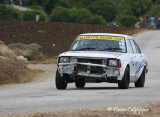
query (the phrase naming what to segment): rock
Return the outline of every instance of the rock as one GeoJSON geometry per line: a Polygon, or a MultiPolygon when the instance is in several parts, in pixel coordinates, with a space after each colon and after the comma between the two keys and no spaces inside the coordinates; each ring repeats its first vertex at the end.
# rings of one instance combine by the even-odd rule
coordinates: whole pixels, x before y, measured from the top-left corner
{"type": "Polygon", "coordinates": [[[28,64],[28,59],[22,56],[17,56],[16,58],[24,63],[28,64]]]}
{"type": "Polygon", "coordinates": [[[14,43],[7,46],[14,51],[15,55],[20,56],[22,56],[28,59],[29,60],[41,59],[42,57],[42,53],[41,46],[35,43],[31,44],[26,45],[28,44],[18,43],[14,43]]]}
{"type": "Polygon", "coordinates": [[[4,60],[8,60],[8,58],[3,56],[0,56],[0,59],[4,60]]]}
{"type": "Polygon", "coordinates": [[[1,40],[0,43],[0,56],[6,57],[9,58],[15,58],[16,57],[13,51],[6,46],[1,40]]]}

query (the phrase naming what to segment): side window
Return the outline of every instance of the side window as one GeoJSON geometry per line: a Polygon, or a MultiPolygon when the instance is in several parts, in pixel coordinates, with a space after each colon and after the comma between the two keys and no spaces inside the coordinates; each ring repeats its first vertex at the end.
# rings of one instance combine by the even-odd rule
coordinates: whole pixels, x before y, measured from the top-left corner
{"type": "Polygon", "coordinates": [[[133,53],[133,51],[130,41],[126,39],[127,47],[127,52],[129,53],[133,53]]]}
{"type": "Polygon", "coordinates": [[[139,47],[135,41],[134,42],[137,49],[137,53],[141,54],[141,51],[139,47]]]}
{"type": "Polygon", "coordinates": [[[133,52],[136,53],[137,53],[137,50],[134,42],[132,41],[134,40],[129,40],[133,49],[133,52]]]}
{"type": "Polygon", "coordinates": [[[131,43],[133,48],[134,53],[139,54],[141,53],[141,51],[137,45],[134,40],[130,40],[131,43]]]}

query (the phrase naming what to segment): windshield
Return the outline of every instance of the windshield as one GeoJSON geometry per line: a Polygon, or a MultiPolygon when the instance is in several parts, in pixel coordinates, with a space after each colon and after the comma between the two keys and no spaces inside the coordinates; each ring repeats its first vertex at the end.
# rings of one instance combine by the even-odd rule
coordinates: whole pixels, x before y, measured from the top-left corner
{"type": "Polygon", "coordinates": [[[119,37],[107,36],[79,36],[75,42],[73,44],[70,50],[73,51],[104,51],[119,52],[126,52],[126,46],[125,41],[123,37],[119,37]]]}

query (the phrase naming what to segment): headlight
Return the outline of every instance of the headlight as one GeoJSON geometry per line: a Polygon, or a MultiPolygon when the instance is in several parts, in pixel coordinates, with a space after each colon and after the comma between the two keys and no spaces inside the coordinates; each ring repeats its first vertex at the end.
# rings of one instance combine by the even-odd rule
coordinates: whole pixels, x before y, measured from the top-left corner
{"type": "Polygon", "coordinates": [[[60,59],[60,63],[69,63],[69,57],[61,57],[60,59]]]}
{"type": "Polygon", "coordinates": [[[109,60],[109,66],[113,66],[114,67],[118,66],[118,60],[109,60]]]}
{"type": "Polygon", "coordinates": [[[114,59],[110,59],[108,63],[109,66],[114,67],[119,67],[120,69],[121,65],[121,61],[119,60],[114,59]]]}

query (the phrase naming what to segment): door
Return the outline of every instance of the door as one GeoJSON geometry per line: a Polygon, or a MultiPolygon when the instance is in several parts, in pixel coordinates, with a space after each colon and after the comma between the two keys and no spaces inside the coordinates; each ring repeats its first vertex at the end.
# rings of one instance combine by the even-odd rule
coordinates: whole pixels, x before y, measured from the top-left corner
{"type": "Polygon", "coordinates": [[[130,68],[130,79],[132,82],[135,76],[135,67],[136,61],[135,63],[136,59],[136,58],[133,47],[132,46],[131,41],[128,39],[126,39],[127,46],[127,50],[129,62],[130,68]]]}
{"type": "Polygon", "coordinates": [[[139,48],[135,42],[134,40],[130,40],[133,50],[134,54],[133,53],[134,59],[134,71],[133,76],[134,74],[134,79],[135,81],[138,77],[139,79],[139,73],[141,68],[142,58],[141,59],[142,55],[141,57],[141,52],[139,48]]]}

